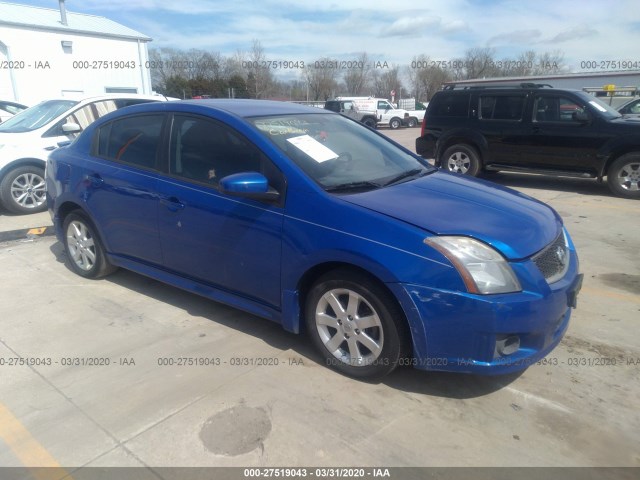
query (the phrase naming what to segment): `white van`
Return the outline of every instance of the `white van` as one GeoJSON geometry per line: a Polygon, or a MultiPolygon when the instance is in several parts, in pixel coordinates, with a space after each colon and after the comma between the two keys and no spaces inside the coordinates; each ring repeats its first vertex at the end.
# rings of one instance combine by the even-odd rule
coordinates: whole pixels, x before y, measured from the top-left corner
{"type": "Polygon", "coordinates": [[[88,98],[79,101],[74,99],[64,98],[44,101],[17,114],[0,125],[0,204],[10,212],[20,214],[40,212],[46,210],[46,197],[44,176],[45,166],[49,152],[71,141],[92,122],[110,112],[126,106],[153,101],[167,101],[163,95],[114,94],[88,98]]]}

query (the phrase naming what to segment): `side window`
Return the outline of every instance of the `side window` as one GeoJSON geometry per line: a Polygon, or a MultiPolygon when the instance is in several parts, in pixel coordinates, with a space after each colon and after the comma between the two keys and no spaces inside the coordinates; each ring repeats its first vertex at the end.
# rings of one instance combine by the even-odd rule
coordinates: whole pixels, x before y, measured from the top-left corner
{"type": "Polygon", "coordinates": [[[176,115],[174,119],[170,143],[170,173],[181,177],[200,182],[216,185],[222,177],[235,173],[252,171],[263,172],[262,164],[263,158],[261,152],[241,135],[228,127],[211,120],[189,116],[176,115]]]}
{"type": "Polygon", "coordinates": [[[435,101],[436,103],[433,107],[433,113],[435,116],[450,117],[468,117],[469,101],[470,97],[467,93],[461,95],[442,95],[435,101]]]}
{"type": "Polygon", "coordinates": [[[116,110],[117,107],[114,101],[101,101],[88,104],[72,113],[59,122],[46,133],[45,136],[67,136],[71,138],[75,138],[78,135],[94,121],[112,111],[116,110]],[[63,131],[62,126],[67,123],[78,124],[82,131],[70,134],[63,131]]]}
{"type": "Polygon", "coordinates": [[[389,104],[385,101],[378,101],[378,104],[377,109],[380,109],[385,110],[389,108],[389,104]]]}
{"type": "Polygon", "coordinates": [[[138,115],[113,121],[103,126],[98,131],[97,156],[107,159],[127,163],[135,166],[147,168],[155,168],[158,148],[161,141],[161,134],[164,118],[162,114],[138,115]]]}
{"type": "Polygon", "coordinates": [[[583,112],[584,108],[568,97],[556,96],[537,96],[534,101],[534,121],[539,122],[551,122],[574,123],[578,123],[574,118],[574,113],[579,112],[583,112]]]}
{"type": "Polygon", "coordinates": [[[525,97],[513,95],[497,95],[493,96],[482,96],[478,99],[480,103],[479,108],[481,119],[500,120],[509,120],[518,121],[522,119],[523,110],[525,97]]]}

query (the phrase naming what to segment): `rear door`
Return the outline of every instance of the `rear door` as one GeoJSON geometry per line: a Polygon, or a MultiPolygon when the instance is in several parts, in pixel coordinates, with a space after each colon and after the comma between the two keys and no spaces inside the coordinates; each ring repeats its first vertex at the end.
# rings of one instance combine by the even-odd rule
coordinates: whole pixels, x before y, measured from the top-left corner
{"type": "Polygon", "coordinates": [[[112,254],[156,265],[162,264],[162,255],[158,233],[158,197],[156,193],[158,178],[159,155],[165,114],[142,114],[123,118],[105,124],[98,130],[91,161],[87,162],[82,178],[85,202],[90,213],[100,228],[107,250],[112,254]]]}
{"type": "Polygon", "coordinates": [[[525,137],[528,133],[527,128],[524,124],[524,111],[527,98],[525,92],[489,93],[478,95],[477,100],[478,124],[487,142],[487,156],[484,160],[485,164],[497,163],[502,164],[517,164],[521,162],[521,145],[525,141],[525,137]]]}

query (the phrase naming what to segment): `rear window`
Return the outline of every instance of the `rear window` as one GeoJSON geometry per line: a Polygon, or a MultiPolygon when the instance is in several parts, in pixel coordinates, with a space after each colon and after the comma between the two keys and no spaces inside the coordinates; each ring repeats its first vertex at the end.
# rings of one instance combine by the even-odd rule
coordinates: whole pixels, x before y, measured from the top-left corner
{"type": "Polygon", "coordinates": [[[430,103],[430,114],[432,115],[444,117],[468,117],[469,101],[470,97],[469,94],[463,94],[461,95],[436,95],[430,103]]]}
{"type": "Polygon", "coordinates": [[[521,95],[484,95],[479,97],[479,106],[480,118],[492,120],[512,120],[517,121],[523,119],[523,112],[525,97],[521,95]]]}

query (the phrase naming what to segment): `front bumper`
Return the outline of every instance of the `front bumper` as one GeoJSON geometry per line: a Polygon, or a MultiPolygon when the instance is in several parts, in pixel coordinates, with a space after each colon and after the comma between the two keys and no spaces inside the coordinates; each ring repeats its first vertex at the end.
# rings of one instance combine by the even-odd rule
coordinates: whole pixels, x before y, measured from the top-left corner
{"type": "Polygon", "coordinates": [[[464,292],[446,291],[416,285],[396,284],[396,293],[407,315],[412,333],[414,354],[412,365],[420,369],[462,372],[488,375],[503,374],[522,370],[534,364],[547,355],[560,341],[568,328],[570,316],[582,283],[582,275],[578,273],[577,257],[572,251],[572,266],[563,278],[551,285],[544,284],[540,289],[497,295],[475,295],[464,292]],[[506,355],[502,348],[506,339],[518,339],[517,348],[506,355]]]}

